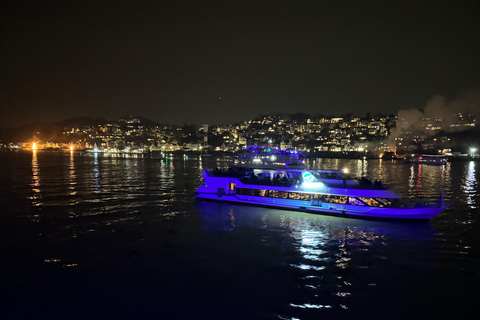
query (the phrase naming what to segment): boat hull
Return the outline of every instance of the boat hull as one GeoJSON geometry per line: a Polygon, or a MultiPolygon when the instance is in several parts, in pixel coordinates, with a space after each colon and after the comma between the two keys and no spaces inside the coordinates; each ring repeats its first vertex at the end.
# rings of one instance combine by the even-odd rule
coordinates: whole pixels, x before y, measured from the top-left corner
{"type": "Polygon", "coordinates": [[[197,199],[209,200],[278,208],[302,211],[313,213],[368,218],[424,220],[429,220],[446,208],[443,202],[436,206],[422,204],[397,206],[376,204],[368,205],[365,201],[361,203],[353,201],[341,202],[339,198],[364,197],[395,200],[400,197],[388,189],[364,189],[359,186],[353,187],[342,184],[328,187],[324,185],[312,187],[300,185],[280,186],[244,183],[235,177],[215,177],[207,170],[203,170],[204,183],[194,192],[197,199]],[[333,195],[336,199],[324,200],[316,195],[333,195]]]}
{"type": "Polygon", "coordinates": [[[242,197],[234,194],[216,195],[218,194],[196,192],[196,199],[213,201],[226,202],[248,205],[261,206],[299,211],[318,214],[325,214],[339,216],[359,217],[363,218],[382,219],[392,219],[429,220],[446,208],[444,207],[432,207],[410,208],[403,209],[401,208],[368,208],[361,210],[357,207],[350,205],[331,204],[313,205],[308,201],[287,200],[277,199],[254,199],[258,197],[242,197]]]}

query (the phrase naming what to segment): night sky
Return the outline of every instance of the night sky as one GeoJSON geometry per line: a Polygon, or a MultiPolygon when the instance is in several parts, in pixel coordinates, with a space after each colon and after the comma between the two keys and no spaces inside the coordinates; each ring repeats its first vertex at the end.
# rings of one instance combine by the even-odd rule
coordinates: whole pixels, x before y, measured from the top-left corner
{"type": "Polygon", "coordinates": [[[314,114],[338,115],[351,112],[360,116],[366,113],[397,113],[400,109],[421,108],[436,94],[455,100],[467,90],[478,90],[480,82],[480,1],[215,1],[83,1],[3,1],[0,5],[0,127],[16,126],[39,121],[55,121],[80,116],[87,116],[117,119],[124,115],[142,115],[157,122],[174,124],[193,123],[232,123],[266,113],[289,113],[304,112],[314,114]]]}

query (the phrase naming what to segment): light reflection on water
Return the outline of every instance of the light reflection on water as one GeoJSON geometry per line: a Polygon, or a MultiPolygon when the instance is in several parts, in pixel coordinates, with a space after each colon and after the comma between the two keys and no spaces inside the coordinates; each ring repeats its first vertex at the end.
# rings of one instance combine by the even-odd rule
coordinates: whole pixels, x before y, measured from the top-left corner
{"type": "MultiPolygon", "coordinates": [[[[30,193],[29,198],[33,207],[47,207],[62,211],[71,218],[104,215],[109,215],[112,220],[107,223],[135,220],[135,213],[145,206],[161,208],[166,212],[160,215],[171,218],[181,210],[168,210],[176,206],[180,198],[189,197],[201,178],[201,172],[198,167],[199,160],[186,161],[183,165],[173,158],[164,160],[124,156],[114,157],[101,155],[96,153],[88,154],[81,154],[77,152],[71,152],[67,154],[50,154],[36,151],[31,153],[31,179],[29,185],[30,193]],[[193,180],[190,173],[193,169],[195,177],[193,180]],[[127,212],[127,216],[118,216],[127,212]]],[[[37,209],[31,216],[38,222],[42,222],[42,217],[37,209]]]]}
{"type": "MultiPolygon", "coordinates": [[[[256,228],[272,232],[281,230],[281,235],[289,240],[280,243],[294,243],[298,256],[285,264],[296,272],[285,270],[285,273],[299,272],[296,282],[297,286],[291,292],[292,299],[287,303],[292,309],[279,311],[279,319],[290,319],[314,316],[313,310],[358,310],[361,296],[375,296],[380,292],[385,295],[386,277],[376,275],[387,273],[376,266],[397,260],[402,263],[426,259],[423,263],[432,268],[437,265],[438,251],[425,253],[421,250],[432,250],[431,246],[439,240],[442,248],[447,233],[443,229],[435,230],[434,225],[443,226],[445,219],[450,220],[448,214],[458,216],[463,211],[459,208],[447,210],[430,223],[411,223],[380,221],[366,221],[314,215],[269,209],[263,209],[205,202],[197,202],[197,206],[202,214],[206,229],[210,232],[218,231],[239,232],[243,228],[256,228]],[[398,258],[390,253],[393,249],[398,251],[398,258]],[[402,247],[410,244],[419,248],[402,247]],[[230,227],[232,221],[235,221],[235,228],[230,227]]],[[[468,205],[472,205],[479,195],[475,177],[474,162],[465,166],[450,163],[445,166],[410,165],[391,161],[378,161],[319,159],[313,162],[313,167],[327,169],[348,169],[350,174],[357,177],[365,176],[373,180],[381,180],[401,195],[429,202],[437,201],[442,191],[454,208],[458,205],[459,198],[464,198],[468,205]],[[465,168],[462,185],[462,192],[456,191],[460,177],[458,169],[465,168]]],[[[472,254],[471,238],[466,247],[455,244],[459,248],[455,254],[472,254]]],[[[470,225],[475,224],[476,218],[472,221],[470,213],[460,219],[470,225]]],[[[401,273],[402,269],[393,267],[391,273],[401,273]]],[[[395,302],[390,302],[383,305],[397,307],[395,302]]],[[[394,280],[396,286],[403,285],[394,280]]],[[[411,286],[418,285],[412,281],[411,286]]],[[[429,283],[435,289],[435,284],[429,283]]]]}
{"type": "Polygon", "coordinates": [[[32,221],[37,222],[40,220],[40,214],[42,203],[41,184],[40,171],[37,154],[36,150],[33,150],[32,155],[32,160],[31,164],[32,168],[32,180],[30,186],[32,190],[32,195],[28,198],[32,200],[32,205],[38,208],[38,210],[32,214],[32,221]]]}
{"type": "Polygon", "coordinates": [[[73,207],[69,210],[69,217],[72,218],[76,218],[77,214],[74,206],[78,204],[78,201],[76,197],[77,193],[76,186],[77,183],[75,167],[75,156],[73,152],[71,150],[69,160],[68,187],[69,191],[68,192],[70,200],[69,205],[73,207]]]}
{"type": "Polygon", "coordinates": [[[40,206],[42,205],[41,198],[42,198],[40,189],[41,185],[40,170],[38,161],[37,152],[33,150],[32,155],[32,181],[30,185],[32,189],[32,193],[33,193],[30,199],[32,200],[32,205],[35,206],[40,206]]]}
{"type": "MultiPolygon", "coordinates": [[[[70,189],[69,195],[73,197],[74,196],[76,195],[76,188],[75,190],[76,183],[75,164],[75,160],[73,152],[70,153],[69,170],[69,191],[70,189]]],[[[74,203],[76,202],[72,202],[72,205],[76,204],[74,203]]]]}
{"type": "MultiPolygon", "coordinates": [[[[294,309],[322,309],[345,310],[350,308],[350,299],[378,285],[371,269],[376,260],[385,260],[384,248],[397,241],[431,241],[435,236],[435,229],[429,223],[411,223],[380,221],[372,221],[316,215],[296,212],[226,204],[204,201],[197,201],[196,206],[201,213],[207,232],[229,232],[240,233],[244,230],[265,230],[266,234],[255,244],[255,238],[249,239],[249,246],[270,245],[273,237],[270,233],[277,233],[277,244],[281,243],[285,250],[291,251],[285,262],[283,273],[297,275],[295,288],[290,292],[288,305],[294,309]]],[[[295,311],[287,310],[281,315],[286,317],[290,314],[294,315],[295,311]]]]}
{"type": "Polygon", "coordinates": [[[477,182],[475,174],[475,164],[477,164],[473,161],[470,161],[468,165],[465,169],[465,172],[463,180],[464,180],[463,187],[462,187],[464,192],[466,196],[466,201],[470,208],[474,209],[478,208],[478,207],[475,201],[475,196],[478,195],[477,190],[477,182]]]}
{"type": "MultiPolygon", "coordinates": [[[[95,194],[99,194],[100,192],[100,172],[98,158],[98,154],[96,153],[94,153],[94,162],[93,175],[94,175],[93,182],[93,190],[95,194]]],[[[101,201],[97,198],[95,198],[94,201],[96,202],[101,201]]]]}
{"type": "Polygon", "coordinates": [[[310,168],[319,169],[347,169],[349,174],[356,178],[365,177],[373,181],[378,180],[391,189],[400,195],[414,200],[431,203],[437,202],[442,192],[449,201],[451,197],[451,162],[444,166],[432,166],[426,165],[408,164],[398,161],[378,159],[379,160],[349,159],[317,159],[310,162],[310,168]]]}
{"type": "MultiPolygon", "coordinates": [[[[226,293],[239,292],[235,297],[253,318],[266,312],[275,318],[290,319],[318,318],[324,315],[347,316],[381,307],[370,302],[387,298],[381,305],[395,310],[405,308],[419,300],[433,305],[447,294],[452,305],[458,306],[461,301],[468,301],[472,291],[478,284],[478,248],[480,244],[477,222],[479,198],[476,163],[452,163],[445,166],[421,166],[383,160],[318,159],[310,164],[317,168],[334,169],[348,169],[351,175],[381,181],[403,196],[430,202],[438,201],[441,189],[451,207],[428,223],[414,223],[364,220],[316,215],[280,210],[209,202],[195,201],[193,194],[201,179],[201,168],[213,166],[199,157],[172,157],[164,160],[135,157],[111,157],[75,153],[51,155],[37,151],[30,154],[1,155],[4,165],[1,171],[2,209],[0,235],[16,243],[4,256],[37,256],[43,265],[37,268],[35,262],[21,263],[40,275],[45,263],[49,272],[56,266],[80,269],[87,274],[93,274],[100,268],[111,265],[110,273],[123,271],[117,280],[138,277],[144,283],[151,283],[155,290],[149,296],[159,295],[164,284],[155,277],[173,278],[171,288],[190,288],[193,279],[199,282],[197,296],[203,296],[205,288],[213,287],[205,294],[222,304],[233,303],[226,293]],[[250,310],[247,306],[256,299],[261,306],[250,310]],[[26,243],[21,254],[15,252],[22,241],[26,243]],[[213,275],[207,280],[201,280],[209,273],[213,275]],[[459,297],[445,293],[445,288],[459,297]],[[130,267],[139,273],[129,274],[130,267]]],[[[216,305],[202,299],[205,308],[215,309],[216,305]]],[[[190,296],[184,296],[183,303],[195,303],[190,296]]],[[[116,294],[105,289],[106,296],[116,294]]],[[[163,298],[170,296],[171,291],[164,293],[163,298]]]]}

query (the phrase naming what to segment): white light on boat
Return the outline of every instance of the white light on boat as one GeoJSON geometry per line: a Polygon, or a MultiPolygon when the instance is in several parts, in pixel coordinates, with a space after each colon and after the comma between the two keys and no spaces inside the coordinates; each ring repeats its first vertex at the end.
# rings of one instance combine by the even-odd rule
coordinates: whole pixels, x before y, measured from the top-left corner
{"type": "Polygon", "coordinates": [[[312,182],[316,179],[315,178],[310,172],[305,172],[303,175],[303,180],[308,182],[312,182]]]}
{"type": "Polygon", "coordinates": [[[348,168],[344,168],[343,171],[344,173],[348,173],[349,172],[348,168]]]}
{"type": "Polygon", "coordinates": [[[271,161],[275,161],[276,160],[276,156],[274,155],[271,156],[271,161]]]}
{"type": "Polygon", "coordinates": [[[253,158],[253,162],[258,163],[262,162],[261,161],[261,159],[255,158],[254,160],[253,158]]]}
{"type": "Polygon", "coordinates": [[[320,188],[324,186],[325,185],[321,182],[316,182],[304,181],[302,184],[303,187],[312,188],[320,188]]]}

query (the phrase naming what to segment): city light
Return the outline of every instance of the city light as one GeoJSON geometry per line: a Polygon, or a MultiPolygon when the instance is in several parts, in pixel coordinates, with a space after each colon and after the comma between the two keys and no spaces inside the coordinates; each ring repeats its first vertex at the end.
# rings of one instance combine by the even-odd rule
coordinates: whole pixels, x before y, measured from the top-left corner
{"type": "Polygon", "coordinates": [[[475,157],[477,149],[478,148],[471,147],[470,150],[471,156],[474,157],[475,157]]]}
{"type": "MultiPolygon", "coordinates": [[[[310,153],[329,152],[321,156],[333,156],[340,152],[352,152],[351,157],[358,157],[362,153],[360,159],[374,157],[385,158],[383,152],[400,148],[399,154],[405,156],[411,152],[414,145],[420,150],[427,148],[439,150],[439,154],[452,153],[450,137],[444,136],[428,141],[425,135],[413,136],[410,131],[403,132],[400,136],[389,131],[389,128],[397,122],[396,117],[384,117],[368,119],[357,118],[350,120],[326,117],[309,120],[307,129],[302,121],[287,122],[276,116],[264,116],[263,119],[253,120],[240,124],[225,126],[214,126],[211,135],[216,137],[214,145],[204,145],[199,137],[195,138],[195,131],[183,133],[184,137],[174,137],[178,130],[170,126],[149,126],[141,125],[138,119],[124,119],[125,126],[114,123],[106,123],[96,126],[87,126],[77,127],[65,126],[60,136],[52,136],[49,141],[37,141],[33,147],[31,141],[5,144],[0,143],[0,147],[35,150],[53,150],[97,152],[110,154],[119,153],[142,153],[162,151],[197,151],[212,150],[233,152],[250,148],[246,146],[256,145],[271,149],[290,150],[310,153]],[[139,137],[138,141],[132,141],[123,137],[139,137]],[[339,127],[331,130],[331,123],[339,127]],[[379,140],[380,144],[370,142],[379,140]],[[181,140],[189,138],[188,142],[181,140]],[[314,147],[309,146],[314,143],[314,147]]],[[[472,157],[478,157],[478,150],[472,145],[465,153],[472,157]]],[[[428,124],[428,128],[434,128],[437,124],[428,124]]],[[[198,129],[197,136],[203,132],[198,129]]],[[[279,159],[270,159],[271,162],[279,159]]]]}
{"type": "Polygon", "coordinates": [[[32,142],[32,150],[36,150],[37,148],[35,141],[33,144],[32,142]]]}

